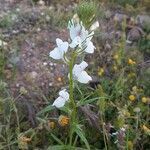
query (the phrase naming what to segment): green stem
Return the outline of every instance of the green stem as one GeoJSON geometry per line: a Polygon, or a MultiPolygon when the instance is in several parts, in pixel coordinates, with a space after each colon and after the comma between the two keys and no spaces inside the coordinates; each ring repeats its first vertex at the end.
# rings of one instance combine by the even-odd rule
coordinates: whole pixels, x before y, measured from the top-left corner
{"type": "Polygon", "coordinates": [[[139,121],[139,114],[137,112],[137,116],[136,125],[136,133],[138,131],[139,121]]]}
{"type": "Polygon", "coordinates": [[[74,95],[73,91],[74,92],[73,74],[72,70],[73,72],[73,67],[76,57],[76,53],[73,52],[69,65],[69,72],[70,76],[69,83],[70,99],[70,107],[72,111],[70,116],[71,120],[70,127],[70,138],[69,136],[70,140],[69,143],[71,147],[72,144],[74,130],[73,132],[73,125],[75,121],[76,117],[76,104],[74,100],[74,95]]]}

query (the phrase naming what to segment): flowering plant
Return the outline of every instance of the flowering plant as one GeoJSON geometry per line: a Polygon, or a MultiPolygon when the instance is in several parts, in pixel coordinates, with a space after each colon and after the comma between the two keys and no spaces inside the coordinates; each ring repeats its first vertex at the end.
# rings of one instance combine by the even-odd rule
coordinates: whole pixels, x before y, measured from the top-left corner
{"type": "Polygon", "coordinates": [[[70,145],[72,145],[72,141],[73,135],[75,131],[73,130],[74,124],[77,120],[76,113],[77,107],[76,102],[74,99],[74,85],[76,81],[85,84],[92,80],[92,77],[88,75],[88,74],[85,70],[88,65],[87,62],[83,61],[83,57],[82,61],[78,63],[77,60],[85,55],[87,53],[92,54],[94,51],[95,47],[92,41],[91,41],[93,37],[94,33],[95,26],[98,27],[98,23],[93,24],[90,31],[86,30],[81,21],[78,20],[80,19],[76,17],[69,21],[68,26],[69,31],[70,35],[70,41],[72,42],[63,42],[61,39],[57,38],[56,41],[57,47],[50,51],[49,56],[54,59],[57,60],[61,60],[66,64],[69,66],[69,71],[68,75],[69,83],[69,94],[66,89],[63,90],[59,92],[59,97],[53,102],[52,106],[55,106],[56,108],[60,108],[64,106],[67,101],[69,103],[68,107],[70,119],[70,145]]]}
{"type": "MultiPolygon", "coordinates": [[[[74,18],[68,22],[68,27],[70,34],[71,43],[65,42],[58,38],[56,40],[57,47],[52,50],[49,54],[50,57],[56,60],[63,60],[66,64],[70,66],[69,70],[70,69],[68,77],[69,77],[69,81],[73,83],[74,81],[78,81],[85,84],[92,80],[91,76],[89,76],[85,69],[88,65],[87,62],[83,61],[79,64],[75,64],[77,58],[83,56],[83,54],[88,53],[93,53],[95,48],[95,47],[91,41],[94,34],[94,31],[92,31],[88,32],[83,25],[81,21],[80,23],[77,19],[74,18]],[[67,53],[71,52],[70,56],[72,57],[68,58],[67,56],[67,53]],[[70,48],[70,52],[69,50],[70,48]]],[[[53,106],[55,106],[58,108],[59,108],[64,106],[66,101],[68,101],[69,97],[68,94],[65,89],[59,93],[60,96],[54,101],[53,106]],[[62,96],[61,93],[66,94],[67,94],[67,98],[62,96]]],[[[94,27],[92,26],[91,28],[93,29],[94,27]]],[[[96,26],[98,26],[97,24],[96,22],[96,26]]]]}

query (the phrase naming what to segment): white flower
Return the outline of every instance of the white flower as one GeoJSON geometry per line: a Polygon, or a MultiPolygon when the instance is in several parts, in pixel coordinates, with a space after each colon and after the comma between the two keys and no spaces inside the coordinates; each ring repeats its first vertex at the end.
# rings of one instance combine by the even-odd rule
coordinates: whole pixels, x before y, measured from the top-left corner
{"type": "Polygon", "coordinates": [[[67,100],[68,102],[69,98],[69,93],[65,91],[67,90],[65,89],[59,92],[59,97],[54,101],[55,102],[51,105],[56,107],[59,108],[60,108],[64,106],[67,100]]]}
{"type": "Polygon", "coordinates": [[[85,84],[92,80],[92,78],[88,75],[86,71],[83,70],[89,65],[84,61],[79,64],[75,64],[73,68],[73,75],[74,79],[80,82],[81,83],[85,83],[85,84]]]}
{"type": "Polygon", "coordinates": [[[94,53],[94,51],[95,47],[91,41],[89,41],[86,48],[85,47],[85,52],[90,53],[94,53]]]}
{"type": "Polygon", "coordinates": [[[56,41],[57,47],[49,53],[49,56],[52,57],[52,58],[57,60],[65,58],[64,57],[64,55],[67,51],[69,46],[68,42],[63,42],[61,39],[57,38],[56,41]]]}
{"type": "Polygon", "coordinates": [[[92,38],[94,34],[94,32],[89,33],[86,29],[85,31],[84,25],[83,27],[82,22],[80,23],[75,23],[74,19],[73,21],[72,19],[70,22],[69,20],[68,28],[70,31],[70,37],[72,41],[70,45],[68,45],[72,48],[74,48],[78,46],[79,47],[83,49],[84,49],[85,52],[89,53],[93,53],[95,48],[92,42],[91,41],[92,38]]]}
{"type": "Polygon", "coordinates": [[[99,22],[97,21],[95,22],[91,25],[90,30],[92,31],[96,30],[99,26],[99,22]]]}
{"type": "Polygon", "coordinates": [[[76,48],[74,47],[79,46],[81,49],[81,44],[82,42],[80,37],[78,36],[76,36],[73,40],[71,44],[69,46],[72,48],[76,48]]]}
{"type": "Polygon", "coordinates": [[[82,37],[80,36],[84,33],[82,32],[86,30],[85,29],[82,25],[82,22],[81,24],[76,22],[72,19],[73,20],[69,21],[68,26],[68,28],[70,32],[70,36],[71,40],[75,40],[73,39],[77,37],[77,36],[82,37]]]}

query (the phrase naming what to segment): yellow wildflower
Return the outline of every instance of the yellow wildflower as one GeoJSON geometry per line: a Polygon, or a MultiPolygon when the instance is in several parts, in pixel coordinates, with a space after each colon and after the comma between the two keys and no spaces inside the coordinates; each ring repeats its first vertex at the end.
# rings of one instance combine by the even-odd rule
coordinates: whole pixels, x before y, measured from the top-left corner
{"type": "Polygon", "coordinates": [[[143,103],[147,103],[148,99],[146,97],[142,97],[142,101],[143,103]]]}
{"type": "Polygon", "coordinates": [[[145,133],[146,133],[150,134],[150,129],[144,125],[142,127],[145,133]]]}
{"type": "Polygon", "coordinates": [[[128,59],[128,64],[131,65],[135,65],[137,63],[131,59],[128,59]]]}
{"type": "Polygon", "coordinates": [[[127,146],[128,144],[128,149],[131,150],[133,150],[133,142],[132,141],[128,141],[127,146]]]}
{"type": "Polygon", "coordinates": [[[128,74],[128,77],[131,78],[136,77],[136,74],[133,72],[132,72],[128,74]]]}
{"type": "Polygon", "coordinates": [[[69,124],[69,118],[66,116],[61,115],[58,120],[58,124],[59,122],[60,126],[64,126],[63,127],[69,124]]]}
{"type": "Polygon", "coordinates": [[[134,95],[130,95],[129,97],[130,101],[135,101],[136,97],[134,95]]]}
{"type": "Polygon", "coordinates": [[[127,111],[126,113],[125,111],[125,116],[128,117],[130,117],[130,113],[127,111]]]}
{"type": "Polygon", "coordinates": [[[150,103],[150,97],[147,97],[147,101],[149,105],[150,103]]]}
{"type": "Polygon", "coordinates": [[[118,67],[117,69],[117,66],[113,66],[114,71],[117,71],[118,67]]]}
{"type": "Polygon", "coordinates": [[[103,68],[99,68],[98,73],[99,76],[102,76],[104,73],[104,69],[103,68]]]}
{"type": "Polygon", "coordinates": [[[19,149],[28,149],[28,142],[32,141],[30,140],[32,139],[22,135],[18,137],[18,145],[19,149]]]}
{"type": "Polygon", "coordinates": [[[48,127],[49,125],[50,129],[54,129],[55,127],[55,122],[51,121],[48,121],[48,127]]]}
{"type": "Polygon", "coordinates": [[[118,56],[120,55],[116,54],[112,57],[116,60],[120,57],[118,56]]]}
{"type": "Polygon", "coordinates": [[[26,143],[31,141],[31,138],[29,138],[25,136],[21,136],[20,138],[19,136],[19,140],[23,142],[27,142],[26,143]]]}

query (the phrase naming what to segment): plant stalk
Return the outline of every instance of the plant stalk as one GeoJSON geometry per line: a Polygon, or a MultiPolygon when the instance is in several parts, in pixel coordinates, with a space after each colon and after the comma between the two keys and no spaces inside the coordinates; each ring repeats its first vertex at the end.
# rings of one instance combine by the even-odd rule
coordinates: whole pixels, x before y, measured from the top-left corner
{"type": "Polygon", "coordinates": [[[76,122],[76,104],[74,100],[74,92],[73,94],[74,90],[73,75],[73,67],[76,57],[76,53],[73,52],[72,55],[69,65],[69,74],[70,76],[69,81],[69,85],[70,99],[70,108],[72,111],[70,115],[71,120],[70,125],[70,130],[69,145],[72,146],[73,135],[74,131],[73,132],[74,122],[76,122]]]}

